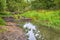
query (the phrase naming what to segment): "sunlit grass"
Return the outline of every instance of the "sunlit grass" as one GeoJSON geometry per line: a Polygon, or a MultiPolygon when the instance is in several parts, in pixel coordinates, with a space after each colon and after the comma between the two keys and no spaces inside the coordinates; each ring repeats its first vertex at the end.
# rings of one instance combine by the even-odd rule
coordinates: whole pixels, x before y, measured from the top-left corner
{"type": "Polygon", "coordinates": [[[37,23],[45,26],[51,27],[55,29],[59,29],[60,31],[60,14],[59,16],[60,12],[60,11],[45,11],[41,12],[37,11],[30,11],[26,12],[20,15],[27,17],[28,18],[32,18],[34,22],[35,20],[35,22],[38,21],[37,23]]]}

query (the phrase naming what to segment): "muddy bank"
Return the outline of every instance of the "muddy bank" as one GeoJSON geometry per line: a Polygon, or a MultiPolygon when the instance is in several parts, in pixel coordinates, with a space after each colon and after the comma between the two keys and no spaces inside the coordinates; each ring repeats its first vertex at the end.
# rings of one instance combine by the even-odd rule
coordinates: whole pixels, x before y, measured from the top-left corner
{"type": "Polygon", "coordinates": [[[6,22],[7,26],[4,26],[8,29],[4,32],[0,33],[0,40],[26,40],[26,39],[23,29],[16,26],[16,24],[11,22],[7,22],[7,24],[6,22]]]}

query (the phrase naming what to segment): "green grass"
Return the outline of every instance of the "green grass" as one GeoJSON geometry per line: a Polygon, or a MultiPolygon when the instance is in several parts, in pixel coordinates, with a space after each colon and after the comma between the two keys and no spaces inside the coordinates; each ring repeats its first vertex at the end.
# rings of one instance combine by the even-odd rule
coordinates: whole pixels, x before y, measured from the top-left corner
{"type": "Polygon", "coordinates": [[[6,26],[5,22],[1,17],[0,20],[0,25],[4,26],[5,24],[6,26]]]}
{"type": "Polygon", "coordinates": [[[3,19],[2,17],[8,17],[12,14],[9,12],[0,12],[0,33],[5,31],[8,30],[4,27],[1,27],[6,25],[6,23],[3,19]]]}
{"type": "Polygon", "coordinates": [[[11,16],[11,13],[9,12],[0,12],[0,33],[5,31],[8,30],[4,27],[1,27],[6,25],[6,23],[3,19],[2,17],[7,17],[11,16]]]}
{"type": "Polygon", "coordinates": [[[58,10],[56,11],[46,11],[42,12],[36,11],[29,11],[22,14],[20,15],[23,16],[24,16],[28,18],[32,18],[34,22],[35,22],[39,25],[42,25],[50,27],[55,29],[60,30],[60,11],[58,10]]]}
{"type": "Polygon", "coordinates": [[[11,16],[11,13],[9,12],[0,12],[0,17],[7,17],[11,16]]]}
{"type": "Polygon", "coordinates": [[[11,13],[9,12],[0,12],[0,25],[5,26],[3,25],[7,25],[6,24],[2,17],[7,17],[11,16],[11,13]]]}

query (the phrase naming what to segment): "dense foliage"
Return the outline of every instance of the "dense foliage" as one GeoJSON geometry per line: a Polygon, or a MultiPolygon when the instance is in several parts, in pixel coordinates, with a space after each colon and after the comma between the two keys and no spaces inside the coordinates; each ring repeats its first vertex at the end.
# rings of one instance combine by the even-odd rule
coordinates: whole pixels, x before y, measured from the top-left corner
{"type": "Polygon", "coordinates": [[[6,0],[0,0],[0,12],[5,10],[6,8],[6,0]]]}
{"type": "Polygon", "coordinates": [[[0,0],[0,11],[4,11],[2,10],[13,12],[19,11],[19,12],[32,9],[60,9],[60,0],[0,0]]]}

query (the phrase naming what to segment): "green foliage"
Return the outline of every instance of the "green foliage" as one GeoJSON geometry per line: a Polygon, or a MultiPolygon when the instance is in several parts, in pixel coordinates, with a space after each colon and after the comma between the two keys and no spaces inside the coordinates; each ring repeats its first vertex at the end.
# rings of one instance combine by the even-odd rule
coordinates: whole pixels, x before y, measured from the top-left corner
{"type": "Polygon", "coordinates": [[[56,7],[54,8],[60,9],[60,0],[54,0],[54,2],[56,5],[56,7]]]}
{"type": "MultiPolygon", "coordinates": [[[[30,18],[32,18],[34,22],[35,21],[36,23],[46,26],[51,27],[55,29],[59,29],[60,31],[60,14],[59,16],[60,12],[60,11],[47,11],[43,12],[31,11],[27,11],[29,12],[25,12],[25,14],[20,14],[23,16],[30,18]]],[[[41,25],[39,25],[39,26],[40,26],[41,25]]]]}
{"type": "Polygon", "coordinates": [[[27,9],[30,10],[29,8],[34,9],[56,9],[60,8],[60,1],[58,0],[0,0],[0,11],[8,11],[12,12],[19,11],[19,12],[27,10],[27,9]]]}
{"type": "Polygon", "coordinates": [[[0,12],[3,11],[5,11],[6,7],[6,0],[0,0],[0,12]]]}
{"type": "Polygon", "coordinates": [[[54,7],[55,6],[54,1],[55,0],[42,0],[44,1],[40,0],[36,0],[31,2],[32,8],[33,9],[49,9],[54,7]]]}
{"type": "Polygon", "coordinates": [[[0,25],[5,25],[5,21],[1,18],[0,19],[0,25]]]}
{"type": "Polygon", "coordinates": [[[24,11],[25,7],[29,6],[28,5],[25,1],[24,3],[24,0],[7,0],[7,9],[12,12],[19,11],[19,12],[24,11]]]}
{"type": "Polygon", "coordinates": [[[11,16],[11,13],[9,12],[0,12],[0,25],[6,25],[5,22],[2,17],[7,17],[11,16]]]}
{"type": "MultiPolygon", "coordinates": [[[[30,10],[29,8],[31,8],[31,9],[56,9],[57,7],[58,9],[60,8],[60,0],[30,0],[30,3],[29,3],[29,0],[27,0],[27,2],[25,0],[0,0],[0,21],[3,23],[4,23],[3,19],[2,19],[3,16],[6,16],[7,17],[7,16],[10,16],[10,14],[13,14],[9,12],[20,12],[20,13],[24,11],[27,10],[27,9],[30,10]],[[7,11],[7,12],[6,12],[7,11]]],[[[51,26],[52,27],[55,28],[55,27],[59,29],[59,27],[60,25],[59,24],[60,24],[60,12],[58,11],[55,12],[55,11],[37,12],[37,11],[28,11],[28,12],[25,12],[25,14],[21,14],[22,16],[28,17],[28,18],[32,18],[34,21],[38,20],[40,24],[40,23],[42,24],[49,27],[51,26]],[[57,27],[56,26],[57,26],[57,27]]],[[[18,16],[17,15],[15,15],[15,18],[18,19],[18,16]]],[[[14,15],[13,15],[14,16],[14,15]]]]}
{"type": "Polygon", "coordinates": [[[11,13],[9,12],[0,12],[0,17],[7,17],[11,16],[11,13]]]}

